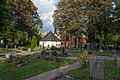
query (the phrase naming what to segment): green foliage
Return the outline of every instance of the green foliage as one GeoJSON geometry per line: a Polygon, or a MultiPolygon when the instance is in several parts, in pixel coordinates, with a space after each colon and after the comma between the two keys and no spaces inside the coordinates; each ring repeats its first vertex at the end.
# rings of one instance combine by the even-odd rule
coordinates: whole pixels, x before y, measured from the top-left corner
{"type": "Polygon", "coordinates": [[[40,47],[36,47],[35,46],[34,51],[39,51],[43,49],[40,47]]]}
{"type": "Polygon", "coordinates": [[[31,41],[31,47],[32,49],[36,47],[37,47],[37,41],[36,36],[33,36],[32,40],[31,41]]]}
{"type": "Polygon", "coordinates": [[[57,48],[55,46],[50,46],[52,47],[49,49],[54,50],[57,48]]]}
{"type": "Polygon", "coordinates": [[[14,32],[14,27],[13,23],[11,19],[10,9],[9,2],[8,0],[4,0],[0,1],[0,39],[7,38],[9,39],[14,32]]]}
{"type": "Polygon", "coordinates": [[[52,55],[55,56],[59,55],[58,54],[57,51],[52,51],[52,55]]]}
{"type": "Polygon", "coordinates": [[[22,50],[24,51],[28,51],[28,48],[27,47],[23,47],[22,50]]]}
{"type": "Polygon", "coordinates": [[[9,43],[14,44],[18,44],[18,40],[19,41],[25,44],[25,46],[29,46],[30,44],[31,43],[27,43],[26,39],[28,39],[28,38],[33,36],[37,36],[37,35],[39,31],[42,27],[42,22],[40,18],[40,17],[37,12],[37,8],[33,3],[31,0],[26,0],[22,1],[16,0],[13,1],[9,0],[1,0],[0,3],[0,40],[5,38],[6,39],[7,39],[9,45],[9,43]],[[32,20],[35,19],[37,20],[32,20]]]}
{"type": "Polygon", "coordinates": [[[83,51],[80,55],[80,63],[86,67],[88,60],[89,56],[88,51],[83,51]]]}
{"type": "MultiPolygon", "coordinates": [[[[58,6],[57,11],[56,9],[53,16],[54,20],[54,24],[55,28],[57,28],[62,35],[63,36],[67,35],[67,34],[71,35],[69,34],[80,36],[82,34],[86,34],[84,35],[88,36],[88,42],[93,43],[95,42],[96,43],[100,45],[101,48],[102,46],[104,41],[104,46],[106,47],[108,41],[112,40],[112,39],[105,37],[110,34],[111,34],[115,37],[119,35],[120,35],[119,21],[120,11],[120,0],[114,0],[116,7],[113,8],[112,4],[113,5],[111,0],[97,0],[99,1],[93,0],[60,0],[59,4],[58,2],[58,6]]],[[[114,39],[112,43],[115,44],[119,42],[115,41],[118,39],[114,39]]]]}

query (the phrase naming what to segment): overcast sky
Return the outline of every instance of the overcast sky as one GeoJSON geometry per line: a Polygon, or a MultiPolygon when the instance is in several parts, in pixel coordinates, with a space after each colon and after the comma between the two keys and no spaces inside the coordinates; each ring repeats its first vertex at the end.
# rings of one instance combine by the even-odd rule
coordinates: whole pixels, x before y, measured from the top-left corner
{"type": "Polygon", "coordinates": [[[52,16],[54,12],[54,11],[56,8],[55,4],[56,6],[60,0],[32,0],[35,5],[37,6],[39,15],[40,15],[41,20],[42,18],[43,23],[43,27],[45,32],[49,32],[50,31],[54,32],[53,24],[51,23],[53,23],[53,19],[52,16]]]}

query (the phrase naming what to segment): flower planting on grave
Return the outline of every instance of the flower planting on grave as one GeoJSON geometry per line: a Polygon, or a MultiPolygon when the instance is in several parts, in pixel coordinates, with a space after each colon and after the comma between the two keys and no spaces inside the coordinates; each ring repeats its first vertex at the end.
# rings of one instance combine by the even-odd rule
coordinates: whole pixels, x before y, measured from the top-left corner
{"type": "Polygon", "coordinates": [[[87,65],[89,56],[88,51],[84,51],[80,54],[79,59],[80,57],[80,62],[83,67],[87,67],[85,66],[87,65]]]}

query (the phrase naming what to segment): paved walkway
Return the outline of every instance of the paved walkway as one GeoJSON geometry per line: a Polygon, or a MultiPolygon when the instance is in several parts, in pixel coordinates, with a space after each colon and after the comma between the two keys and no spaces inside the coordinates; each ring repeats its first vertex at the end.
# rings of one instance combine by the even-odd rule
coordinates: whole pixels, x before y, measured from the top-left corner
{"type": "Polygon", "coordinates": [[[77,57],[64,57],[64,59],[66,59],[77,60],[79,58],[77,57]]]}
{"type": "Polygon", "coordinates": [[[61,67],[57,69],[52,70],[47,72],[45,72],[36,76],[26,79],[24,80],[48,80],[53,78],[57,76],[61,73],[65,74],[66,73],[70,71],[71,70],[73,70],[80,67],[80,66],[79,62],[76,62],[76,63],[69,65],[61,67]]]}

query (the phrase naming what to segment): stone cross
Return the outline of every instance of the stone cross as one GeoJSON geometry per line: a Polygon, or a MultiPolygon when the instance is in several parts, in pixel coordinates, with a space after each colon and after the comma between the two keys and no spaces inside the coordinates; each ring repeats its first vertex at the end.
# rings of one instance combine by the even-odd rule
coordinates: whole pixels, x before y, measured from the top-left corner
{"type": "Polygon", "coordinates": [[[120,67],[120,57],[117,57],[117,67],[120,67]]]}
{"type": "Polygon", "coordinates": [[[90,77],[91,79],[89,80],[104,80],[104,59],[102,58],[95,57],[91,57],[90,60],[90,77]]]}

